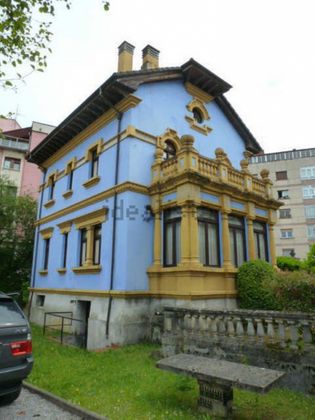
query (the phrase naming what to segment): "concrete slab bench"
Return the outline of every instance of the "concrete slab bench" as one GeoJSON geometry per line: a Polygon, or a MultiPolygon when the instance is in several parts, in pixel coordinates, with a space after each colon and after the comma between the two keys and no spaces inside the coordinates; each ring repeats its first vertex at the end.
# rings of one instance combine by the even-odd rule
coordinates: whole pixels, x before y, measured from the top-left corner
{"type": "Polygon", "coordinates": [[[226,361],[187,354],[179,354],[163,359],[157,362],[156,366],[161,369],[194,377],[197,379],[199,386],[199,395],[198,406],[200,410],[214,416],[226,418],[232,414],[233,394],[233,387],[243,388],[244,389],[261,393],[267,392],[275,382],[279,380],[285,373],[278,371],[226,361]]]}

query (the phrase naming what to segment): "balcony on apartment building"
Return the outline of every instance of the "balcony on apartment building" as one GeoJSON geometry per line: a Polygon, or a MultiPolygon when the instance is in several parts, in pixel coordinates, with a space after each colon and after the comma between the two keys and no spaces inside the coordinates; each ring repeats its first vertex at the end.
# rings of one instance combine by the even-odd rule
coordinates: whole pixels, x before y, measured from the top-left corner
{"type": "Polygon", "coordinates": [[[0,148],[12,149],[24,152],[27,152],[29,149],[29,141],[21,138],[14,137],[10,137],[6,136],[7,137],[0,137],[0,148]]]}

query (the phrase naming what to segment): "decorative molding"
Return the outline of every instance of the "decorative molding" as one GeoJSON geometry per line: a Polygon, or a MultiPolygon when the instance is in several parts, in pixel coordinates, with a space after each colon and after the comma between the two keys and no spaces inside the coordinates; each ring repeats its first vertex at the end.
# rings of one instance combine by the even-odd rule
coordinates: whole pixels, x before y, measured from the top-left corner
{"type": "Polygon", "coordinates": [[[59,272],[57,273],[61,274],[65,274],[67,270],[66,268],[60,268],[56,270],[59,272]]]}
{"type": "Polygon", "coordinates": [[[170,128],[167,128],[165,132],[160,136],[157,137],[157,147],[163,149],[163,151],[165,147],[165,143],[167,140],[171,140],[173,142],[177,153],[181,148],[181,144],[180,139],[176,131],[170,128]]]}
{"type": "Polygon", "coordinates": [[[77,274],[88,274],[99,273],[102,269],[103,268],[99,265],[94,265],[90,266],[85,266],[72,268],[72,271],[77,274]]]}
{"type": "MultiPolygon", "coordinates": [[[[155,146],[157,143],[157,137],[151,134],[138,129],[134,126],[130,125],[127,128],[119,133],[120,141],[125,140],[130,137],[135,138],[138,140],[143,141],[150,144],[155,146]]],[[[70,170],[75,170],[86,162],[86,154],[79,159],[76,157],[72,158],[67,164],[65,169],[58,172],[58,177],[57,175],[56,181],[61,179],[65,176],[67,176],[70,170]]],[[[117,144],[117,140],[118,136],[116,134],[115,136],[106,141],[103,141],[99,154],[103,153],[109,149],[117,144]]],[[[39,191],[40,192],[49,186],[48,182],[40,184],[39,191]]]]}
{"type": "Polygon", "coordinates": [[[90,178],[81,185],[85,188],[89,188],[99,183],[100,179],[100,176],[95,176],[91,178],[90,178]]]}
{"type": "Polygon", "coordinates": [[[85,161],[90,161],[92,157],[92,153],[95,149],[98,156],[102,153],[103,143],[103,138],[101,138],[99,139],[90,145],[89,145],[87,150],[85,154],[85,161]]]}
{"type": "Polygon", "coordinates": [[[186,121],[189,123],[190,127],[191,128],[197,131],[202,134],[207,135],[213,130],[209,127],[210,126],[204,125],[202,126],[197,123],[196,123],[195,119],[189,116],[185,116],[186,121]]]}
{"type": "Polygon", "coordinates": [[[107,208],[104,208],[97,210],[83,215],[74,219],[72,219],[72,221],[75,225],[76,229],[81,229],[88,226],[91,226],[105,222],[107,213],[108,213],[108,209],[107,208]]]}
{"type": "Polygon", "coordinates": [[[45,276],[48,275],[48,270],[39,270],[38,272],[41,276],[45,276]]]}
{"type": "Polygon", "coordinates": [[[204,120],[209,120],[210,118],[209,114],[203,102],[198,99],[196,99],[194,98],[190,103],[186,105],[187,110],[192,113],[195,108],[199,110],[204,120]]]}
{"type": "Polygon", "coordinates": [[[72,224],[72,221],[65,221],[67,222],[63,222],[57,225],[60,230],[60,233],[63,234],[70,232],[72,224]]]}
{"type": "Polygon", "coordinates": [[[226,292],[225,291],[206,293],[177,293],[167,292],[169,293],[161,292],[139,291],[118,291],[114,290],[110,291],[105,291],[73,289],[62,289],[40,288],[29,288],[30,292],[41,294],[51,294],[75,296],[99,297],[104,298],[112,297],[118,299],[138,299],[149,298],[162,299],[171,298],[175,299],[196,300],[210,299],[227,298],[236,298],[238,293],[226,292]]]}
{"type": "Polygon", "coordinates": [[[45,208],[49,208],[53,206],[55,203],[55,199],[52,199],[50,200],[43,204],[43,205],[45,208]]]}
{"type": "Polygon", "coordinates": [[[77,158],[75,157],[73,157],[66,165],[65,172],[64,170],[64,175],[68,175],[69,173],[75,169],[76,165],[77,158]]]}
{"type": "Polygon", "coordinates": [[[44,217],[40,219],[35,222],[35,226],[38,226],[44,224],[81,209],[97,202],[102,201],[112,196],[116,193],[121,193],[126,191],[130,191],[146,195],[149,195],[149,191],[147,187],[143,185],[131,182],[125,182],[100,193],[76,203],[70,206],[44,217]]]}
{"type": "Polygon", "coordinates": [[[49,228],[44,229],[39,232],[41,235],[43,239],[48,239],[52,237],[54,228],[53,227],[49,227],[49,228]]]}
{"type": "MultiPolygon", "coordinates": [[[[189,112],[193,114],[194,109],[197,109],[201,115],[203,119],[203,121],[211,119],[210,118],[209,114],[204,104],[200,99],[194,98],[193,99],[193,100],[189,102],[186,106],[186,107],[189,112]]],[[[191,128],[205,135],[208,135],[212,130],[210,127],[205,124],[199,123],[196,120],[193,116],[185,116],[186,121],[189,123],[191,128]]]]}
{"type": "Polygon", "coordinates": [[[210,95],[194,85],[189,82],[186,82],[185,85],[186,90],[189,94],[195,98],[199,99],[202,103],[203,102],[207,103],[213,100],[215,98],[211,95],[210,95]]]}
{"type": "Polygon", "coordinates": [[[71,189],[72,190],[68,190],[63,193],[62,196],[66,199],[70,198],[73,194],[73,190],[71,189]]]}
{"type": "Polygon", "coordinates": [[[106,112],[95,121],[82,131],[73,138],[57,152],[52,156],[45,161],[42,165],[45,169],[49,167],[72,150],[76,148],[80,144],[93,134],[103,127],[107,125],[117,117],[117,111],[124,112],[131,108],[137,106],[141,101],[141,99],[133,95],[129,95],[129,96],[125,98],[116,105],[115,110],[111,109],[106,112]]]}

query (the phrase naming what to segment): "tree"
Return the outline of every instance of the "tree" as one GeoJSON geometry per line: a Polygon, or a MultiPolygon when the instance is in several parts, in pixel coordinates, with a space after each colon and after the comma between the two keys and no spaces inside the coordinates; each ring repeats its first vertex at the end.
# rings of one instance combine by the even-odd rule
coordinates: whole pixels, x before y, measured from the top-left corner
{"type": "MultiPolygon", "coordinates": [[[[50,30],[51,24],[51,19],[55,14],[55,4],[58,2],[63,2],[68,10],[71,6],[70,0],[0,0],[0,85],[3,87],[15,87],[18,80],[23,80],[30,72],[37,71],[43,71],[47,64],[47,54],[52,50],[48,47],[53,35],[50,30]],[[22,67],[24,74],[20,73],[22,67]]],[[[109,10],[109,1],[101,0],[105,10],[109,10]]]]}
{"type": "Polygon", "coordinates": [[[34,223],[36,219],[36,201],[29,196],[16,196],[16,186],[6,178],[0,177],[0,290],[6,292],[21,292],[20,299],[22,303],[23,295],[29,285],[31,273],[32,259],[34,240],[34,223]]]}

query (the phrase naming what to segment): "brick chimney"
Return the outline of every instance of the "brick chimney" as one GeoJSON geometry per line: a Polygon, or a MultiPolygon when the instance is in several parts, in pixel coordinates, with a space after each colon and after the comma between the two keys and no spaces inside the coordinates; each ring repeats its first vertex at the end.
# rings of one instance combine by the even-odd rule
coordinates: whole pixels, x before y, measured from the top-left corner
{"type": "Polygon", "coordinates": [[[160,51],[149,45],[147,45],[142,51],[142,53],[143,61],[141,69],[146,70],[159,68],[159,55],[160,51]]]}
{"type": "Polygon", "coordinates": [[[118,72],[123,72],[132,71],[133,69],[133,55],[134,49],[135,47],[126,41],[124,41],[118,48],[119,52],[118,57],[118,72]]]}

